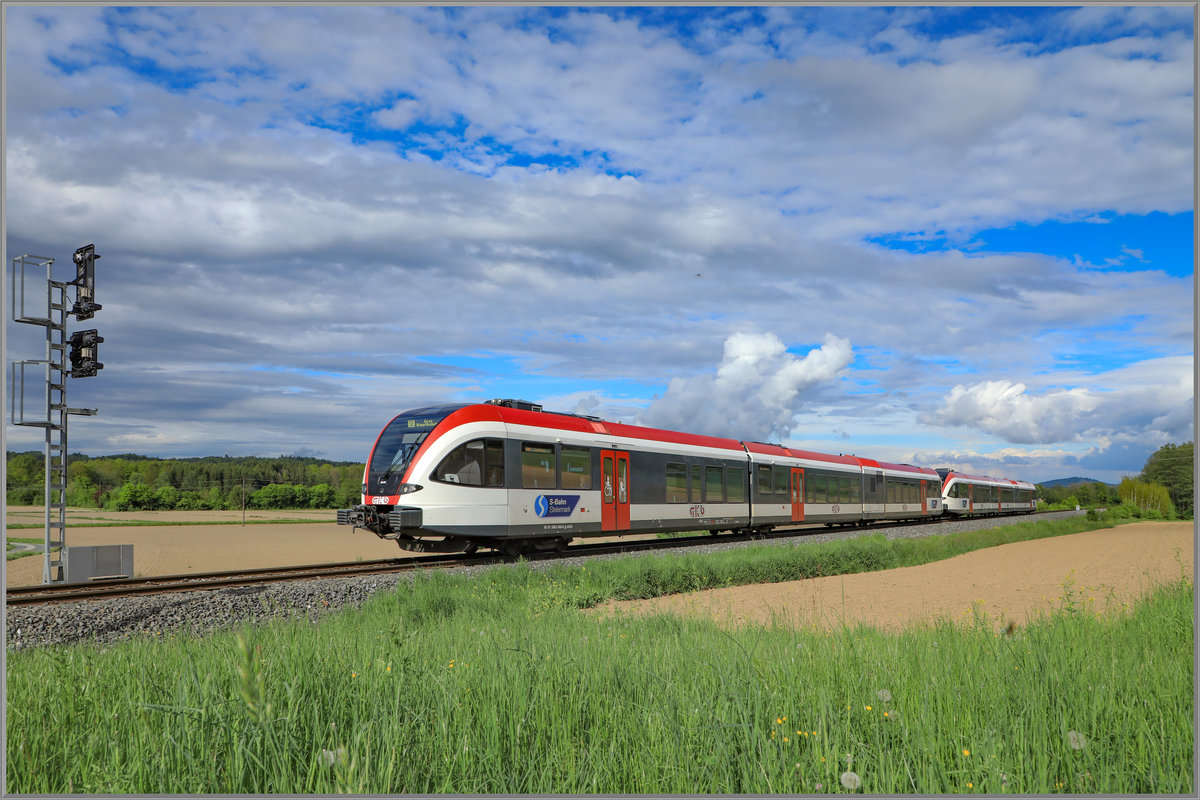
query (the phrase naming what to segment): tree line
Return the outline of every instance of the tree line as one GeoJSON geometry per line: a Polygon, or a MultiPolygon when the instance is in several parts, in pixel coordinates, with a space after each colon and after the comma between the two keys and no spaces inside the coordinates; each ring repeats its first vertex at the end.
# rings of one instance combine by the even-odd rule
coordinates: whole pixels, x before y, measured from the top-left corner
{"type": "Polygon", "coordinates": [[[1052,487],[1038,484],[1038,498],[1051,506],[1096,508],[1125,505],[1137,510],[1146,517],[1169,519],[1179,518],[1190,519],[1194,517],[1194,442],[1181,444],[1166,444],[1151,455],[1137,477],[1125,476],[1118,486],[1095,482],[1052,487]]]}
{"type": "MultiPolygon", "coordinates": [[[[364,463],[334,462],[298,456],[260,457],[216,457],[164,459],[128,454],[92,458],[82,454],[73,454],[68,458],[66,497],[69,506],[118,510],[201,510],[218,509],[343,508],[360,503],[364,463]]],[[[44,501],[44,453],[36,451],[7,453],[6,502],[11,505],[41,505],[44,501]]]]}

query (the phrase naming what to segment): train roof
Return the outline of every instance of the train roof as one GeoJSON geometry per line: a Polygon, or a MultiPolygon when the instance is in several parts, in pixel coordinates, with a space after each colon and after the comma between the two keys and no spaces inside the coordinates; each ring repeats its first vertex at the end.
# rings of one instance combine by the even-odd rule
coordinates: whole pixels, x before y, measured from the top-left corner
{"type": "Polygon", "coordinates": [[[819,461],[857,466],[861,466],[861,461],[856,457],[848,455],[835,455],[786,447],[776,444],[756,442],[746,442],[745,447],[749,452],[762,455],[774,455],[815,461],[819,461]]]}
{"type": "MultiPolygon", "coordinates": [[[[623,438],[703,447],[769,456],[773,455],[805,460],[940,478],[937,470],[908,464],[897,464],[842,454],[836,455],[786,447],[779,444],[740,441],[732,438],[711,436],[605,421],[593,416],[544,411],[540,405],[515,400],[494,400],[482,403],[437,406],[407,411],[399,416],[446,414],[443,421],[452,420],[455,425],[479,421],[495,421],[544,429],[614,436],[623,438]]],[[[1034,489],[1032,484],[1006,479],[970,475],[948,471],[942,484],[954,478],[1034,489]]]]}
{"type": "Polygon", "coordinates": [[[463,407],[448,418],[459,424],[477,421],[499,421],[510,424],[555,430],[606,435],[618,437],[722,449],[744,452],[741,443],[734,439],[686,433],[605,421],[594,417],[488,404],[477,404],[463,407]]]}
{"type": "Polygon", "coordinates": [[[962,480],[1013,486],[1021,488],[1035,489],[1036,488],[1033,484],[1023,481],[1018,481],[1011,479],[1000,479],[989,476],[970,475],[953,471],[949,471],[945,476],[944,483],[948,483],[952,479],[956,478],[962,480]]]}

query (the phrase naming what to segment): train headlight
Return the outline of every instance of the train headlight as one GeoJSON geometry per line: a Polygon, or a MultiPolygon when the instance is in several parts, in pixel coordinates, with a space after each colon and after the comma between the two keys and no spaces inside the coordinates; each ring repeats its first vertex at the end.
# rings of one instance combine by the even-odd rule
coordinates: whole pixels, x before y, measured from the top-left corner
{"type": "Polygon", "coordinates": [[[423,487],[417,484],[406,484],[408,483],[399,485],[398,493],[401,495],[412,493],[421,490],[423,487]]]}

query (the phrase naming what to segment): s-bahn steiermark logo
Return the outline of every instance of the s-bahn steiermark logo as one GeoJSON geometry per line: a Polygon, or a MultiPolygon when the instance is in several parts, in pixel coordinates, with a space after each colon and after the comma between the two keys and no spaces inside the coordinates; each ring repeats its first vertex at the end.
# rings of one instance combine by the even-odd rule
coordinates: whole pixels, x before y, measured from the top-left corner
{"type": "Polygon", "coordinates": [[[553,517],[570,516],[579,500],[580,495],[540,495],[535,499],[534,508],[538,517],[553,517]]]}

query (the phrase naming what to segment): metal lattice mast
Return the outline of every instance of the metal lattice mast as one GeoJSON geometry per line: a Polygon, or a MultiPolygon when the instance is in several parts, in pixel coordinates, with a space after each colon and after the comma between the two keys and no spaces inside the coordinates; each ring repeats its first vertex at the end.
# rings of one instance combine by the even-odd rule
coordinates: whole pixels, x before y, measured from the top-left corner
{"type": "Polygon", "coordinates": [[[89,319],[100,306],[94,302],[94,248],[90,245],[76,251],[74,259],[77,267],[76,280],[68,282],[56,281],[52,278],[53,259],[27,255],[14,258],[12,265],[12,318],[17,322],[42,326],[46,329],[45,359],[13,362],[10,407],[12,424],[44,428],[45,527],[43,584],[61,581],[65,551],[67,466],[68,462],[68,419],[70,414],[94,415],[95,409],[71,409],[66,404],[66,377],[90,377],[104,366],[98,362],[96,345],[104,340],[93,330],[77,332],[68,339],[66,332],[66,316],[70,313],[81,319],[89,319]],[[24,406],[25,369],[33,364],[43,367],[45,380],[44,413],[27,419],[24,406]],[[45,269],[46,303],[45,316],[34,316],[25,311],[25,273],[31,267],[45,269]],[[77,286],[77,299],[69,311],[67,304],[67,286],[77,286]],[[68,371],[66,364],[68,356],[73,367],[68,371]]]}
{"type": "Polygon", "coordinates": [[[67,465],[67,430],[66,381],[68,374],[65,367],[66,349],[66,284],[48,278],[48,323],[46,327],[46,354],[47,372],[46,389],[47,423],[45,430],[45,552],[43,583],[50,583],[60,575],[65,542],[67,465]]]}

